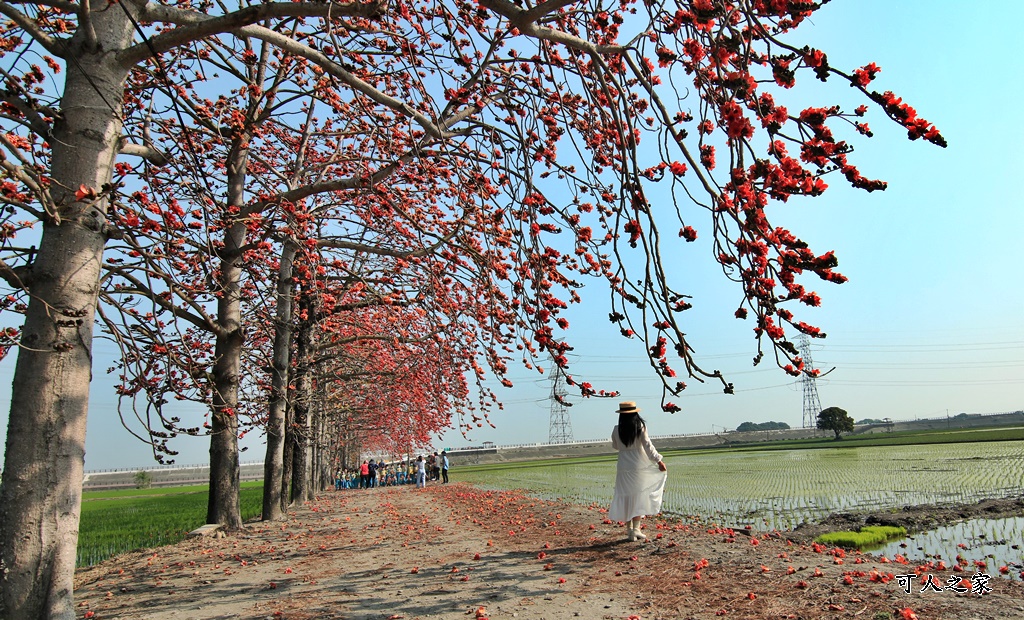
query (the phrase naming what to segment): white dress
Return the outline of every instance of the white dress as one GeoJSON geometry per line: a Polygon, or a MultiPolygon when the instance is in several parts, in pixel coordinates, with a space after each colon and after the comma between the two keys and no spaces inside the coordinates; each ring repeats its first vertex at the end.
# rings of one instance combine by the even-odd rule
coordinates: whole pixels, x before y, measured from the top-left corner
{"type": "Polygon", "coordinates": [[[668,473],[659,470],[657,464],[662,458],[651,442],[645,428],[642,434],[628,447],[623,445],[619,437],[618,426],[614,426],[612,434],[613,447],[618,451],[616,478],[613,498],[608,514],[609,520],[626,522],[636,517],[655,515],[660,512],[668,473]]]}

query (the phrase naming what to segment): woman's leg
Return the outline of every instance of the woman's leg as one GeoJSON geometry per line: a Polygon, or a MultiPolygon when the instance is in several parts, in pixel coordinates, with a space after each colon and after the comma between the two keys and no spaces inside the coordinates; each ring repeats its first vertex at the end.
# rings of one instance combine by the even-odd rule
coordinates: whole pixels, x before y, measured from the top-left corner
{"type": "Polygon", "coordinates": [[[634,539],[647,539],[646,535],[642,533],[641,528],[641,521],[642,517],[638,516],[633,518],[630,523],[630,527],[633,533],[634,539]]]}

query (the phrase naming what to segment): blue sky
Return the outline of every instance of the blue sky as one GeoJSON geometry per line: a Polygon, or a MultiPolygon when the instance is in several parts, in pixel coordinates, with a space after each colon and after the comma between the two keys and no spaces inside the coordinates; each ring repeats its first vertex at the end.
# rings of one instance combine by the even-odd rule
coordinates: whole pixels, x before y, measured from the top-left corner
{"type": "MultiPolygon", "coordinates": [[[[829,178],[830,189],[822,197],[773,208],[773,224],[788,226],[819,252],[835,249],[848,284],[815,286],[824,304],[803,317],[829,334],[812,345],[816,367],[835,370],[817,383],[822,406],[842,406],[856,419],[875,417],[905,419],[1024,410],[1024,288],[1019,270],[1024,261],[1024,206],[1017,181],[1024,171],[1024,128],[1016,115],[1024,94],[1021,78],[1019,24],[1024,22],[1024,2],[982,0],[967,7],[960,1],[835,0],[821,10],[801,36],[827,51],[831,65],[849,70],[874,61],[883,69],[873,87],[896,92],[939,128],[950,143],[947,149],[905,140],[905,132],[873,111],[867,117],[876,137],[856,142],[855,161],[866,176],[888,180],[888,190],[869,194],[845,188],[842,178],[829,178]]],[[[609,321],[605,291],[588,291],[585,306],[569,309],[574,373],[640,404],[653,435],[730,429],[745,421],[780,421],[800,426],[803,398],[799,385],[767,360],[756,368],[750,362],[756,351],[750,323],[731,318],[741,293],[718,273],[698,247],[679,260],[676,275],[696,297],[687,333],[704,368],[721,369],[736,386],[736,395],[724,395],[718,387],[689,380],[690,389],[674,400],[683,410],[673,415],[660,412],[660,386],[645,360],[642,342],[624,340],[609,321]]],[[[436,448],[494,442],[500,444],[544,442],[548,434],[550,384],[544,376],[513,366],[514,389],[498,389],[506,409],[491,414],[497,429],[476,429],[467,440],[454,431],[437,439],[436,448]]],[[[86,470],[145,466],[152,463],[148,450],[119,425],[106,362],[96,363],[87,440],[86,470]]],[[[576,439],[602,438],[610,434],[617,400],[576,399],[570,413],[576,439]]],[[[202,438],[180,438],[178,463],[198,463],[207,460],[208,442],[202,438]]],[[[830,83],[828,97],[850,109],[860,103],[850,88],[830,83]]],[[[246,438],[243,461],[261,461],[264,452],[258,439],[246,438]]],[[[11,385],[14,356],[0,363],[0,386],[11,385]]],[[[96,344],[96,359],[112,356],[113,347],[102,340],[96,344]]],[[[9,409],[10,391],[0,390],[0,408],[9,409]]],[[[6,436],[6,419],[1,419],[0,430],[6,436]]]]}
{"type": "MultiPolygon", "coordinates": [[[[807,41],[827,51],[831,65],[849,70],[874,61],[883,69],[873,87],[895,92],[940,129],[949,142],[948,149],[906,140],[906,132],[872,111],[867,119],[876,137],[858,142],[852,159],[866,176],[888,180],[888,190],[869,194],[845,187],[842,178],[831,177],[826,195],[773,209],[773,223],[787,225],[817,251],[836,250],[847,284],[816,286],[824,305],[804,317],[829,333],[826,339],[812,341],[816,367],[835,370],[816,383],[822,406],[841,406],[855,418],[909,419],[971,413],[992,413],[1024,409],[1024,281],[1018,273],[1024,254],[1019,237],[1024,221],[1024,203],[1017,187],[1024,161],[1020,147],[1024,128],[1013,113],[1024,92],[1018,58],[1022,48],[1015,24],[1024,16],[1024,3],[982,1],[968,9],[954,1],[912,2],[849,0],[829,3],[802,32],[807,41]]],[[[628,342],[616,334],[601,303],[571,312],[569,337],[576,345],[575,371],[598,386],[621,390],[622,398],[639,402],[654,435],[730,429],[745,421],[777,420],[798,427],[802,422],[803,395],[800,386],[768,361],[755,368],[750,362],[756,351],[750,324],[732,318],[740,291],[690,253],[680,269],[700,272],[686,282],[697,296],[688,334],[705,369],[721,369],[736,386],[736,395],[723,395],[719,387],[692,382],[683,396],[671,399],[683,408],[675,415],[660,412],[660,385],[652,379],[639,342],[628,342]]],[[[550,381],[524,370],[515,372],[516,388],[503,392],[507,409],[492,416],[498,429],[480,428],[466,439],[451,431],[437,445],[452,447],[489,441],[504,444],[547,441],[550,381]]],[[[615,401],[577,399],[570,411],[575,439],[606,437],[615,421],[615,401]]],[[[798,84],[852,109],[861,102],[850,89],[833,82],[821,88],[807,81],[798,84]]]]}

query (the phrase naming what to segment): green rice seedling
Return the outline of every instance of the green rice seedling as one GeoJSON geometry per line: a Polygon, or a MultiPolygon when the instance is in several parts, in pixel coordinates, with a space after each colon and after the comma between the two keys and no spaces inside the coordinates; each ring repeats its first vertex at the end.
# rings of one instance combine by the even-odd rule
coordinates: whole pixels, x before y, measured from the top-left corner
{"type": "Polygon", "coordinates": [[[911,561],[923,561],[933,558],[943,558],[948,561],[958,555],[963,555],[969,560],[985,559],[988,563],[988,573],[1016,580],[1019,570],[1008,570],[1012,567],[1024,566],[1024,550],[1020,543],[1024,538],[1024,517],[1007,517],[996,519],[973,519],[915,533],[913,538],[892,541],[871,552],[890,557],[898,553],[904,555],[911,561]]]}
{"type": "MultiPolygon", "coordinates": [[[[697,515],[731,525],[755,521],[771,529],[792,529],[804,522],[816,522],[836,512],[880,512],[909,505],[964,503],[1024,494],[1024,441],[994,441],[990,442],[917,445],[813,449],[675,452],[664,458],[669,468],[663,511],[667,516],[697,515]]],[[[546,461],[542,468],[515,463],[459,468],[459,478],[488,489],[521,489],[545,498],[563,498],[584,503],[610,503],[613,491],[616,465],[613,456],[602,459],[546,461]]]]}
{"type": "MultiPolygon", "coordinates": [[[[77,554],[77,566],[88,566],[125,552],[176,543],[184,538],[188,533],[205,523],[208,496],[206,492],[179,493],[172,490],[164,495],[103,499],[83,502],[77,554]]],[[[262,488],[250,488],[241,489],[240,504],[243,519],[250,519],[260,514],[262,509],[262,488]]]]}
{"type": "Polygon", "coordinates": [[[905,528],[896,526],[865,526],[856,531],[840,531],[823,534],[815,539],[817,543],[853,549],[864,549],[869,547],[881,545],[891,539],[904,537],[907,533],[905,528]]]}

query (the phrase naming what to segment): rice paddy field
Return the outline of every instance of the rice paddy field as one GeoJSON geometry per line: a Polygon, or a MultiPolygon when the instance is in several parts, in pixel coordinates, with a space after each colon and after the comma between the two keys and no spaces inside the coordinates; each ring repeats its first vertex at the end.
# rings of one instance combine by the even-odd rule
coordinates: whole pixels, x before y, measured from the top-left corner
{"type": "MultiPolygon", "coordinates": [[[[83,498],[76,566],[89,566],[121,553],[175,543],[181,540],[191,531],[205,524],[208,498],[206,485],[165,489],[137,489],[84,493],[83,498]]],[[[242,519],[248,519],[260,514],[262,510],[262,483],[242,483],[241,498],[242,519]]]]}
{"type": "MultiPolygon", "coordinates": [[[[695,517],[733,527],[749,525],[757,529],[791,530],[803,522],[816,522],[836,512],[881,512],[912,505],[972,503],[980,500],[1024,495],[1024,441],[996,441],[992,442],[754,451],[697,451],[665,456],[669,472],[662,514],[695,517]]],[[[548,499],[559,498],[582,503],[609,504],[613,493],[616,461],[600,460],[595,462],[559,464],[555,461],[532,467],[499,466],[462,471],[452,468],[453,477],[493,489],[523,489],[548,499]]],[[[893,542],[884,551],[893,555],[897,552],[909,558],[940,555],[951,559],[969,549],[975,550],[975,557],[988,557],[992,563],[1018,565],[1024,562],[1020,546],[1024,541],[1021,519],[1000,519],[985,523],[966,522],[950,525],[954,530],[917,534],[911,539],[893,542]]]]}
{"type": "MultiPolygon", "coordinates": [[[[663,512],[670,515],[694,516],[731,525],[751,525],[787,531],[804,522],[814,522],[836,512],[882,511],[917,504],[953,504],[1024,494],[1024,441],[998,442],[733,452],[713,451],[665,455],[669,473],[663,512]]],[[[615,460],[561,465],[551,461],[540,467],[494,467],[459,473],[457,477],[485,488],[525,489],[547,498],[561,498],[584,503],[610,503],[615,479],[615,460]]]]}

